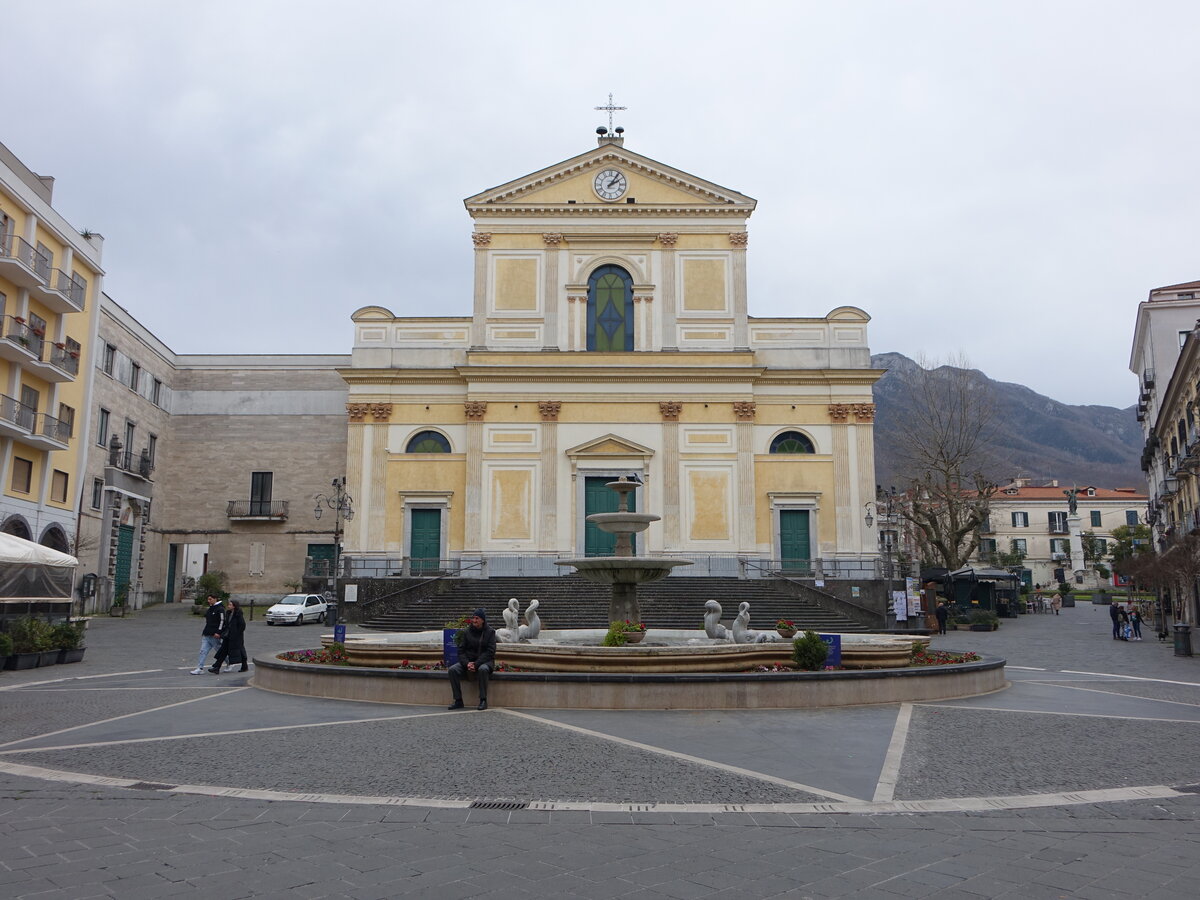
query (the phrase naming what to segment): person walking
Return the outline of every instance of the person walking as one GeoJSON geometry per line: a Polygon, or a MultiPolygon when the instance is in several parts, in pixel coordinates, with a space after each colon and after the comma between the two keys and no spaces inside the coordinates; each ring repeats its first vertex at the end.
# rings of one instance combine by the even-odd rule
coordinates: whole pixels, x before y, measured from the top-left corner
{"type": "Polygon", "coordinates": [[[1062,605],[1062,595],[1058,593],[1053,593],[1051,600],[1051,605],[1054,615],[1058,615],[1062,605]]]}
{"type": "Polygon", "coordinates": [[[477,677],[479,699],[478,710],[482,711],[488,708],[487,695],[488,678],[493,668],[496,649],[496,632],[486,624],[486,613],[482,607],[474,611],[468,627],[462,631],[464,639],[458,650],[458,662],[447,669],[454,701],[448,708],[452,710],[465,708],[460,683],[463,676],[472,673],[477,677]]]}
{"type": "Polygon", "coordinates": [[[1141,628],[1142,618],[1139,609],[1131,602],[1128,611],[1129,621],[1132,631],[1132,640],[1138,641],[1142,641],[1141,628]]]}
{"type": "Polygon", "coordinates": [[[1120,617],[1121,613],[1119,604],[1113,601],[1110,605],[1110,616],[1112,623],[1112,638],[1116,640],[1120,639],[1120,617]]]}
{"type": "Polygon", "coordinates": [[[208,608],[205,614],[205,620],[196,668],[191,671],[191,675],[202,675],[205,671],[205,664],[209,654],[219,649],[221,643],[225,620],[225,612],[221,603],[215,596],[210,594],[207,598],[208,608]]]}
{"type": "Polygon", "coordinates": [[[943,599],[934,610],[938,628],[938,633],[943,635],[947,633],[946,627],[948,616],[948,608],[946,603],[943,599]]]}
{"type": "Polygon", "coordinates": [[[214,674],[219,674],[222,664],[227,661],[231,666],[241,662],[240,672],[248,672],[248,660],[245,649],[244,636],[246,625],[244,616],[239,602],[231,599],[230,604],[231,608],[226,620],[223,640],[214,660],[214,665],[208,670],[214,674]]]}

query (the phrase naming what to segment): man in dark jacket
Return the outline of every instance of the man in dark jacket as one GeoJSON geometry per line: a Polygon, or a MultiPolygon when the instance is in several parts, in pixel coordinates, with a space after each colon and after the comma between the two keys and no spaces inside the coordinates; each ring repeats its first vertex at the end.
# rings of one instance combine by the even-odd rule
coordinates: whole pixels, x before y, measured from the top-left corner
{"type": "Polygon", "coordinates": [[[1112,623],[1112,636],[1114,640],[1120,639],[1120,630],[1121,626],[1120,617],[1120,608],[1114,599],[1110,604],[1110,616],[1112,623]]]}
{"type": "Polygon", "coordinates": [[[208,608],[205,614],[205,621],[197,666],[190,674],[199,675],[205,673],[205,662],[209,654],[220,648],[225,620],[225,612],[221,603],[214,595],[207,596],[208,608]]]}
{"type": "Polygon", "coordinates": [[[452,710],[464,708],[461,686],[461,680],[464,674],[474,673],[478,679],[479,710],[487,710],[487,690],[488,678],[493,668],[496,649],[496,635],[494,630],[486,624],[485,609],[479,608],[474,611],[468,627],[461,632],[464,638],[458,650],[458,662],[448,669],[454,701],[448,708],[452,710]]]}

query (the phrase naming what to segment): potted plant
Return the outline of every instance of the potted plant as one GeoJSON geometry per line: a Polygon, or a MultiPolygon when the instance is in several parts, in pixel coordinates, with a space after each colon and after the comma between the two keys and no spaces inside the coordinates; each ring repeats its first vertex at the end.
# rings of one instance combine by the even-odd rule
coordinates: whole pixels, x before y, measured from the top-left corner
{"type": "Polygon", "coordinates": [[[795,636],[797,629],[796,623],[792,620],[788,619],[779,619],[776,623],[775,627],[778,633],[782,638],[790,640],[795,636]]]}
{"type": "Polygon", "coordinates": [[[127,600],[128,586],[123,584],[114,597],[109,609],[110,616],[117,617],[124,617],[127,606],[127,600]]]}
{"type": "Polygon", "coordinates": [[[65,622],[51,629],[51,640],[58,649],[57,663],[62,664],[80,662],[83,658],[86,648],[82,647],[83,631],[82,626],[65,622]]]}
{"type": "Polygon", "coordinates": [[[802,670],[817,671],[822,669],[829,652],[829,645],[815,632],[810,630],[804,632],[802,637],[796,638],[793,642],[792,654],[795,665],[802,670]]]}
{"type": "Polygon", "coordinates": [[[57,651],[53,654],[54,659],[42,663],[43,650],[51,649],[44,646],[48,638],[49,626],[42,621],[29,616],[12,622],[9,627],[9,633],[12,643],[12,652],[6,661],[5,668],[15,670],[35,668],[42,664],[50,665],[57,659],[57,651]]]}
{"type": "Polygon", "coordinates": [[[12,654],[12,638],[6,633],[0,631],[0,669],[7,668],[8,657],[12,654]]]}
{"type": "Polygon", "coordinates": [[[644,623],[625,620],[610,622],[610,627],[603,640],[603,645],[615,647],[623,646],[627,643],[640,643],[644,637],[646,629],[644,623]]]}
{"type": "Polygon", "coordinates": [[[980,609],[972,612],[970,618],[970,631],[992,631],[997,629],[999,624],[999,618],[993,613],[987,610],[980,609]]]}

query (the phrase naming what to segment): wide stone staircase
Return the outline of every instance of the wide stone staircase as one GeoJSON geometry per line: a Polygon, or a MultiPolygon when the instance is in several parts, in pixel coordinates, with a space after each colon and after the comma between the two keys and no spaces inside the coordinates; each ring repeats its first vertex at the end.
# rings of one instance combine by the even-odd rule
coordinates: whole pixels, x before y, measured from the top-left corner
{"type": "MultiPolygon", "coordinates": [[[[398,599],[390,611],[364,621],[363,627],[402,632],[440,629],[445,623],[482,606],[492,627],[504,627],[502,612],[511,597],[518,598],[523,614],[531,599],[539,600],[538,613],[544,628],[607,628],[610,593],[608,586],[593,584],[576,575],[556,577],[495,577],[487,579],[453,579],[441,585],[442,591],[398,599]]],[[[800,629],[822,632],[864,632],[870,630],[837,612],[825,608],[812,598],[793,596],[770,580],[705,577],[671,577],[639,587],[639,602],[643,620],[649,628],[703,629],[704,603],[713,598],[722,605],[722,623],[730,627],[742,601],[750,602],[751,628],[771,631],[778,619],[792,619],[800,629]]]]}

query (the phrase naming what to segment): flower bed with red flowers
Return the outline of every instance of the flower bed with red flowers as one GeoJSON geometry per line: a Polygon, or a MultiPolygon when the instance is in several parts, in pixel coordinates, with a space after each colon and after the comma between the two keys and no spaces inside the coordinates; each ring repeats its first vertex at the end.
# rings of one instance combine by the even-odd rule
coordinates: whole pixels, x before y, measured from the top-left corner
{"type": "Polygon", "coordinates": [[[950,665],[978,661],[982,658],[978,653],[970,652],[963,652],[959,653],[946,651],[931,650],[927,648],[914,652],[910,666],[929,666],[950,665]]]}
{"type": "Polygon", "coordinates": [[[335,642],[328,646],[317,650],[306,650],[286,651],[277,655],[277,658],[286,661],[296,662],[320,665],[335,665],[348,666],[349,664],[344,644],[335,642]]]}

